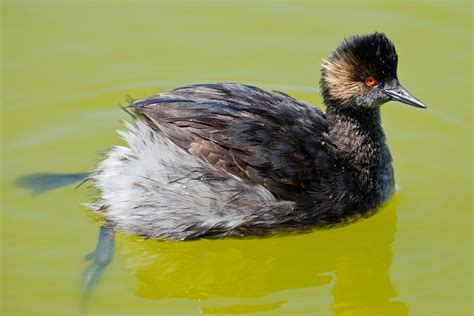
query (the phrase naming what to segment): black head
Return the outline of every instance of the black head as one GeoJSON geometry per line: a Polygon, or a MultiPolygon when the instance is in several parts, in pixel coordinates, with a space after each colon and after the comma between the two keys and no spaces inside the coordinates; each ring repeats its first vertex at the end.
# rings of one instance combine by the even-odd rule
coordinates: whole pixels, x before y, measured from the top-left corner
{"type": "Polygon", "coordinates": [[[376,108],[390,100],[396,100],[416,107],[427,108],[424,104],[411,95],[398,81],[397,74],[398,55],[392,42],[387,38],[385,34],[376,32],[372,34],[352,36],[344,41],[334,52],[332,56],[323,64],[321,83],[321,88],[324,100],[327,105],[337,106],[341,108],[376,108]]]}

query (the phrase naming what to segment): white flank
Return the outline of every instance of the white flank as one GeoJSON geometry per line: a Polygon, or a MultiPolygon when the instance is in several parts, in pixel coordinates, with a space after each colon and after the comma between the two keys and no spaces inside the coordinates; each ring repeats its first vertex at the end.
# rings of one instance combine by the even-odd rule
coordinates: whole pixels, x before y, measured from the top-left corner
{"type": "Polygon", "coordinates": [[[116,227],[130,234],[177,239],[182,239],[191,234],[218,226],[230,229],[239,225],[255,212],[257,207],[270,206],[277,202],[273,195],[262,186],[249,184],[241,179],[213,166],[191,155],[171,142],[163,134],[152,129],[143,121],[137,119],[136,126],[126,123],[127,131],[119,131],[120,136],[128,143],[128,147],[116,146],[109,151],[105,160],[99,163],[96,173],[92,177],[94,184],[101,192],[101,197],[94,203],[88,206],[95,211],[101,211],[105,219],[116,227]]]}

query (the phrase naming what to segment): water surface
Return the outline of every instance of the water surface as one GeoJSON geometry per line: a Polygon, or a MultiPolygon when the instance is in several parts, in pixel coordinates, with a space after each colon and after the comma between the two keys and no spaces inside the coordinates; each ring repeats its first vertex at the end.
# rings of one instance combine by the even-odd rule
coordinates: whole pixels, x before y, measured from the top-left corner
{"type": "Polygon", "coordinates": [[[383,105],[384,125],[392,151],[399,190],[395,199],[376,216],[347,227],[304,234],[261,239],[179,242],[159,242],[118,235],[116,255],[90,300],[87,312],[101,314],[262,314],[281,315],[308,314],[367,315],[390,312],[400,315],[467,315],[472,313],[472,11],[471,2],[342,2],[282,1],[118,2],[2,1],[2,95],[1,102],[2,148],[1,304],[4,315],[79,315],[81,273],[88,265],[82,258],[94,248],[99,227],[80,204],[89,201],[97,194],[83,186],[76,190],[71,185],[35,196],[13,184],[18,176],[36,172],[87,172],[93,170],[101,151],[120,141],[114,131],[129,117],[117,106],[129,95],[138,98],[185,84],[218,81],[238,81],[280,91],[321,106],[318,87],[320,63],[343,38],[352,34],[384,30],[396,44],[400,57],[399,78],[406,87],[430,107],[425,111],[394,103],[383,105]]]}

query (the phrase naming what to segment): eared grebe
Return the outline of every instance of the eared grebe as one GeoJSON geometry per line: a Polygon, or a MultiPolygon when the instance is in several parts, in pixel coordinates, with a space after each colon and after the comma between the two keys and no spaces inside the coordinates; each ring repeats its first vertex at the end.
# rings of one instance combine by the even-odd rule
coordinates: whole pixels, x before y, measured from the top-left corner
{"type": "Polygon", "coordinates": [[[380,106],[391,99],[422,108],[426,107],[401,86],[397,78],[397,55],[393,44],[382,32],[347,38],[323,65],[320,87],[327,109],[326,113],[280,92],[267,92],[255,87],[234,83],[217,83],[186,86],[133,102],[133,109],[137,116],[136,125],[127,124],[128,132],[119,132],[129,147],[116,146],[112,148],[91,177],[102,196],[89,207],[102,215],[108,226],[130,234],[158,238],[183,240],[204,237],[259,235],[279,230],[300,229],[338,224],[352,218],[370,215],[394,193],[394,179],[391,156],[381,124],[380,106]]]}

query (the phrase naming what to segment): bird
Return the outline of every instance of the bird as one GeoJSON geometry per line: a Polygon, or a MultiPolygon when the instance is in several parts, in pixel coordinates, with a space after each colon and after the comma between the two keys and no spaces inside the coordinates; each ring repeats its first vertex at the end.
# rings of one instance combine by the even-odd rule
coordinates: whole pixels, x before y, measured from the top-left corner
{"type": "Polygon", "coordinates": [[[381,123],[381,106],[389,101],[397,101],[419,108],[427,107],[400,84],[397,74],[398,57],[394,44],[382,32],[347,37],[322,64],[320,88],[326,112],[279,91],[266,91],[254,86],[230,82],[187,85],[170,91],[131,101],[130,108],[135,121],[125,124],[126,130],[118,132],[127,145],[111,147],[89,178],[100,194],[88,207],[103,218],[108,227],[129,234],[154,239],[177,240],[268,235],[281,232],[301,231],[342,225],[373,214],[395,193],[395,181],[391,155],[381,123]]]}

